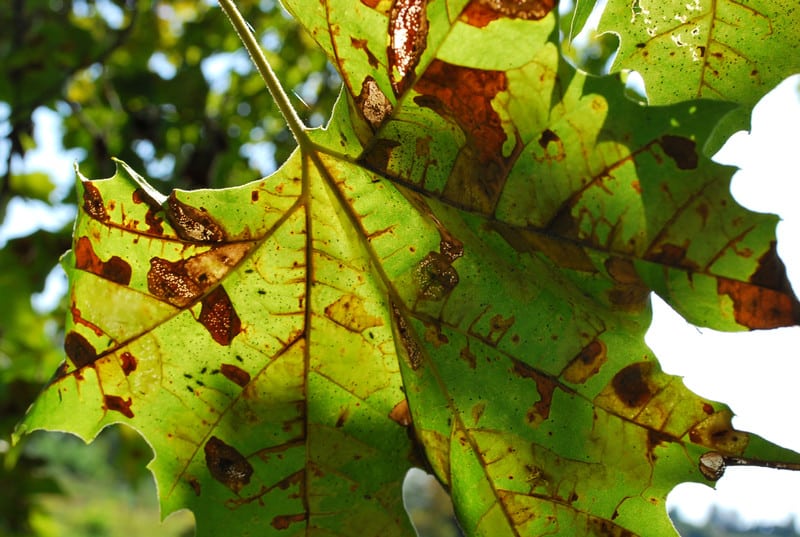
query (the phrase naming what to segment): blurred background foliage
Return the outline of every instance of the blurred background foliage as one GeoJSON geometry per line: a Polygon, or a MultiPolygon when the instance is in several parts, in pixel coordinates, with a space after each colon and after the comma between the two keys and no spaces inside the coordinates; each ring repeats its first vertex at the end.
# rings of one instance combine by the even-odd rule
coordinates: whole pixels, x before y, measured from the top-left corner
{"type": "MultiPolygon", "coordinates": [[[[56,267],[58,258],[70,246],[74,196],[71,168],[51,152],[72,156],[87,177],[105,177],[114,174],[113,157],[121,158],[156,181],[161,190],[235,186],[271,173],[294,149],[293,140],[224,15],[211,0],[0,0],[0,227],[0,477],[0,537],[189,536],[195,531],[192,514],[181,511],[160,522],[155,486],[145,466],[153,452],[135,431],[119,426],[107,429],[89,446],[71,436],[38,432],[15,446],[10,445],[10,432],[62,359],[63,321],[68,304],[63,296],[63,276],[56,267]],[[55,147],[38,147],[44,137],[55,147]]],[[[322,54],[274,0],[238,0],[238,6],[255,31],[302,118],[311,126],[323,125],[338,93],[339,79],[322,54]]],[[[460,535],[447,494],[419,472],[406,484],[405,501],[422,537],[456,537],[460,535]]],[[[602,73],[617,42],[588,32],[580,47],[565,46],[566,58],[590,72],[602,73]]],[[[702,533],[703,529],[683,525],[684,535],[734,536],[738,533],[702,533]]],[[[580,28],[562,26],[566,36],[580,28]]]]}

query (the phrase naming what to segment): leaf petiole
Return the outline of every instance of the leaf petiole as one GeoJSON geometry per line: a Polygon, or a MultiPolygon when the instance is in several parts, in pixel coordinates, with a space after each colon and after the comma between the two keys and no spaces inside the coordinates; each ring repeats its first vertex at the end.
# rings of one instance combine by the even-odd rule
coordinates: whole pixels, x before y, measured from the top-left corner
{"type": "Polygon", "coordinates": [[[280,82],[259,45],[252,27],[244,19],[235,4],[233,0],[218,0],[219,4],[231,22],[259,72],[295,139],[302,149],[312,145],[305,134],[306,127],[298,116],[280,82]]]}
{"type": "Polygon", "coordinates": [[[726,468],[730,466],[747,466],[786,470],[800,471],[800,464],[761,460],[734,456],[726,456],[714,451],[703,454],[700,458],[699,468],[702,474],[711,481],[715,481],[722,477],[726,468]]]}

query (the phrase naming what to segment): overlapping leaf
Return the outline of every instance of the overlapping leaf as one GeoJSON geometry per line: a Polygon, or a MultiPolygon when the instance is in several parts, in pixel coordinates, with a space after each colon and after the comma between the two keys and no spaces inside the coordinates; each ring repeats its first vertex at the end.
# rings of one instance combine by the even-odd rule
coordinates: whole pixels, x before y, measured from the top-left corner
{"type": "Polygon", "coordinates": [[[163,200],[125,167],[113,180],[82,182],[83,208],[66,262],[72,283],[72,314],[65,343],[69,358],[28,416],[27,428],[68,428],[88,439],[107,423],[127,422],[145,434],[157,454],[152,465],[166,512],[187,505],[197,514],[199,534],[410,535],[398,486],[420,447],[428,465],[450,489],[463,527],[471,535],[670,535],[672,530],[663,505],[667,491],[681,481],[706,481],[727,457],[796,462],[800,457],[731,427],[729,409],[690,394],[679,379],[662,373],[642,337],[650,318],[648,292],[654,289],[694,323],[725,329],[769,328],[797,323],[798,306],[774,249],[774,218],[746,212],[728,195],[729,170],[713,164],[698,150],[729,105],[694,101],[663,108],[643,108],[626,100],[618,80],[588,80],[559,60],[552,3],[377,1],[286,2],[341,71],[346,87],[327,130],[307,132],[300,149],[275,175],[253,185],[221,191],[178,192],[163,200]]]}
{"type": "Polygon", "coordinates": [[[791,0],[766,1],[704,0],[685,1],[609,0],[597,31],[610,31],[620,35],[620,47],[611,70],[628,69],[639,71],[644,78],[650,104],[665,104],[700,98],[729,101],[751,107],[766,93],[788,76],[800,71],[800,61],[794,51],[796,47],[796,29],[800,21],[800,14],[791,0]]]}

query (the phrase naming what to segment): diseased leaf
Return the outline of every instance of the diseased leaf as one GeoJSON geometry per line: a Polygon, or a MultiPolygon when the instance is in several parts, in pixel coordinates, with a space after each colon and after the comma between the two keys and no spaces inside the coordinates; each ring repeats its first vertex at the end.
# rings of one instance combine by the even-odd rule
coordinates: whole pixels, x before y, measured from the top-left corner
{"type": "Polygon", "coordinates": [[[68,358],[27,418],[35,427],[68,428],[88,441],[107,424],[125,421],[144,434],[157,455],[150,467],[156,476],[165,514],[186,506],[196,513],[200,535],[263,535],[265,526],[280,529],[314,528],[353,535],[359,528],[376,535],[404,535],[410,532],[400,494],[401,482],[414,457],[404,421],[397,419],[395,408],[404,400],[384,294],[337,201],[314,170],[304,176],[299,154],[268,180],[227,191],[174,192],[163,206],[151,205],[125,165],[109,180],[80,183],[84,207],[75,230],[76,246],[63,263],[71,278],[71,317],[67,323],[66,349],[68,358]],[[356,512],[350,494],[358,498],[356,512]]]}
{"type": "Polygon", "coordinates": [[[796,29],[800,23],[800,13],[792,0],[759,1],[711,0],[682,1],[622,0],[609,0],[597,30],[617,33],[620,37],[620,46],[611,71],[626,69],[638,71],[644,77],[649,103],[654,104],[669,104],[684,100],[702,98],[734,102],[750,108],[764,95],[790,74],[800,71],[800,60],[794,52],[796,48],[796,29]]]}
{"type": "Polygon", "coordinates": [[[786,468],[800,463],[799,455],[732,428],[730,409],[690,393],[679,378],[663,373],[642,338],[650,320],[649,292],[656,291],[693,323],[731,331],[797,325],[799,308],[775,249],[775,217],[747,212],[728,193],[731,170],[711,162],[700,149],[731,104],[697,100],[648,109],[626,99],[619,78],[587,79],[559,57],[554,2],[357,2],[286,2],[343,75],[343,91],[327,129],[300,131],[300,149],[271,177],[234,189],[158,194],[123,163],[112,180],[79,182],[83,202],[72,251],[63,261],[71,282],[65,363],[32,409],[21,430],[65,427],[89,440],[109,423],[128,422],[150,441],[164,513],[189,506],[198,518],[198,535],[413,535],[402,508],[400,484],[408,467],[427,466],[448,487],[467,535],[674,535],[663,502],[679,482],[716,480],[727,464],[779,462],[786,468]]]}

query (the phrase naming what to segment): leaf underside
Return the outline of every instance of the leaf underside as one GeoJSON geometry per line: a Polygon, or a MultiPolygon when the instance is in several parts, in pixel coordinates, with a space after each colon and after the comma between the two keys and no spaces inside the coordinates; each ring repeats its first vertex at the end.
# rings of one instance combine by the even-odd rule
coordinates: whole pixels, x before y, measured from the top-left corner
{"type": "Polygon", "coordinates": [[[80,209],[72,250],[62,261],[72,283],[65,346],[68,358],[32,408],[17,434],[36,429],[66,429],[89,440],[110,423],[128,423],[146,438],[157,454],[152,462],[164,514],[186,506],[195,512],[199,535],[413,535],[399,492],[407,469],[421,466],[433,472],[451,493],[461,523],[467,535],[674,535],[664,507],[665,495],[680,481],[706,482],[699,459],[708,452],[767,461],[800,462],[800,456],[733,428],[728,408],[690,393],[679,378],[664,374],[642,338],[650,320],[649,292],[655,291],[694,324],[730,331],[796,325],[799,309],[775,250],[775,217],[746,212],[728,192],[732,170],[713,163],[701,151],[716,122],[733,107],[726,102],[692,101],[647,108],[626,100],[618,78],[589,79],[560,60],[553,2],[328,0],[324,3],[291,0],[286,6],[324,49],[343,77],[344,88],[327,129],[308,131],[306,143],[272,176],[241,187],[216,191],[176,191],[164,200],[123,163],[112,179],[79,182],[80,209]]]}

